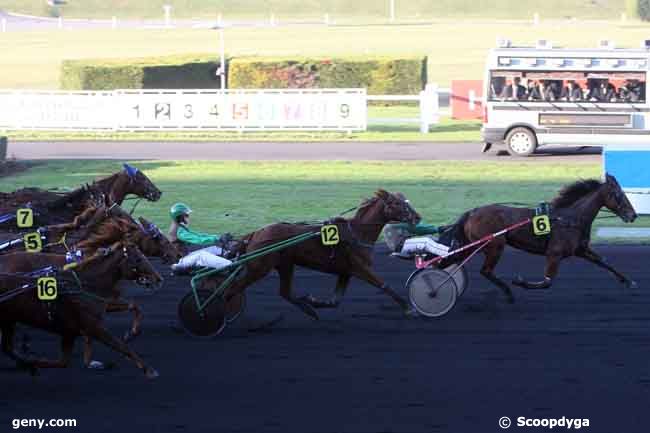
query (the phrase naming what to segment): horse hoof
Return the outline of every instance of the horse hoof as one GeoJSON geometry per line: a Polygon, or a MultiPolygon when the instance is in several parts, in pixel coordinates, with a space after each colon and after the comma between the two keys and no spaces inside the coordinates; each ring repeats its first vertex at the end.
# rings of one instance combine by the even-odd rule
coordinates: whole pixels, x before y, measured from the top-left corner
{"type": "Polygon", "coordinates": [[[419,315],[419,314],[416,309],[411,306],[403,310],[405,316],[409,318],[418,317],[419,315]]]}
{"type": "Polygon", "coordinates": [[[512,280],[512,284],[520,287],[524,287],[525,285],[525,280],[519,275],[518,275],[512,280]]]}
{"type": "Polygon", "coordinates": [[[123,341],[126,343],[130,342],[131,341],[137,336],[141,333],[139,332],[133,332],[130,330],[128,331],[126,331],[123,337],[123,341]]]}
{"type": "Polygon", "coordinates": [[[93,360],[85,366],[87,367],[85,368],[92,370],[105,370],[106,368],[105,364],[99,361],[93,360]]]}
{"type": "Polygon", "coordinates": [[[634,281],[633,280],[629,280],[626,284],[626,287],[629,289],[636,289],[638,288],[638,284],[634,281]]]}
{"type": "Polygon", "coordinates": [[[145,374],[148,379],[155,379],[159,377],[160,376],[158,372],[154,369],[149,367],[145,370],[145,374]]]}
{"type": "Polygon", "coordinates": [[[319,320],[319,317],[317,313],[314,308],[309,305],[305,303],[301,303],[300,306],[303,312],[310,316],[313,319],[317,321],[319,320]]]}

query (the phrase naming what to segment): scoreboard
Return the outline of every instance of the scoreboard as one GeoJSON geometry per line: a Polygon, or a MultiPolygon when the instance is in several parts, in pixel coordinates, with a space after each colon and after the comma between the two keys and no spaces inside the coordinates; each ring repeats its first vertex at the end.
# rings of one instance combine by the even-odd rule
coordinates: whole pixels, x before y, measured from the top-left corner
{"type": "Polygon", "coordinates": [[[365,130],[367,123],[367,102],[365,89],[253,89],[235,90],[119,90],[111,92],[0,92],[0,128],[7,129],[128,130],[239,130],[243,131],[264,130],[365,130]]]}

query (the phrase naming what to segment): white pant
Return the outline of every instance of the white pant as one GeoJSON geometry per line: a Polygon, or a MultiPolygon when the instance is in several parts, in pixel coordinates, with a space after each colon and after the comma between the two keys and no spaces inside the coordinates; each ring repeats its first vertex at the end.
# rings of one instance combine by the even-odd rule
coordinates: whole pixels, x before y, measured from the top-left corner
{"type": "Polygon", "coordinates": [[[415,237],[407,239],[404,243],[401,253],[403,255],[412,255],[420,253],[428,253],[443,257],[447,255],[449,251],[449,247],[439,243],[430,237],[425,236],[423,237],[415,237]]]}
{"type": "Polygon", "coordinates": [[[176,265],[177,268],[185,269],[197,267],[208,267],[216,269],[220,269],[225,267],[232,263],[231,261],[219,256],[223,253],[222,249],[216,246],[204,248],[193,252],[181,258],[176,265]]]}

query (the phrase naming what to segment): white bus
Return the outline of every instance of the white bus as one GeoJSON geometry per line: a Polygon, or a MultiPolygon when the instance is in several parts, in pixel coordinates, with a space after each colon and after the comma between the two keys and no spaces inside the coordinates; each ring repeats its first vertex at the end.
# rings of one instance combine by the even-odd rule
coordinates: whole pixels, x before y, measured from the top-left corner
{"type": "Polygon", "coordinates": [[[501,43],[501,47],[490,51],[487,62],[484,92],[485,98],[482,136],[485,152],[494,144],[503,144],[511,155],[526,156],[533,154],[538,147],[549,145],[601,146],[611,144],[635,145],[650,143],[650,105],[647,93],[646,83],[650,62],[650,49],[615,49],[610,41],[601,41],[599,49],[574,49],[554,48],[546,41],[539,41],[535,48],[511,47],[509,40],[501,43]]]}

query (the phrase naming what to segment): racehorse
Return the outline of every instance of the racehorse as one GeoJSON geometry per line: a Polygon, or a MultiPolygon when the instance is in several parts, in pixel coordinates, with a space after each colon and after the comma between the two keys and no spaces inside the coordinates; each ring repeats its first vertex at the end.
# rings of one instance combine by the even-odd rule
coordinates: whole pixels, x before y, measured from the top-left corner
{"type": "Polygon", "coordinates": [[[71,192],[62,194],[37,188],[25,188],[9,193],[0,193],[0,221],[4,221],[3,230],[14,232],[18,230],[12,217],[19,208],[32,207],[38,226],[65,223],[71,221],[89,206],[122,204],[127,195],[131,194],[152,201],[158,201],[163,193],[153,184],[143,172],[125,163],[124,169],[112,175],[81,187],[71,192]]]}
{"type": "MultiPolygon", "coordinates": [[[[103,207],[90,212],[92,216],[89,226],[78,227],[79,222],[89,218],[85,217],[77,217],[73,223],[46,227],[44,232],[53,239],[61,239],[51,243],[42,251],[47,253],[64,254],[71,252],[70,258],[74,260],[94,254],[100,248],[105,248],[119,241],[129,241],[138,247],[146,257],[160,257],[165,264],[174,263],[179,260],[182,255],[178,250],[160,231],[156,225],[141,217],[138,222],[116,205],[107,210],[103,207]]],[[[140,335],[143,316],[141,308],[134,302],[109,299],[106,308],[106,313],[133,312],[133,320],[129,330],[124,335],[123,340],[127,342],[140,335]]],[[[85,337],[85,352],[86,365],[90,365],[90,358],[92,351],[90,338],[85,337]]],[[[100,363],[94,361],[93,366],[99,367],[100,363]]]]}
{"type": "MultiPolygon", "coordinates": [[[[604,207],[611,211],[627,223],[633,222],[638,216],[614,176],[607,174],[605,182],[594,180],[581,180],[564,187],[550,203],[550,220],[552,228],[550,234],[543,236],[535,236],[530,224],[514,229],[484,245],[482,251],[486,257],[480,272],[487,279],[503,290],[509,302],[514,302],[512,291],[508,284],[496,276],[494,272],[506,245],[537,255],[544,255],[546,259],[544,279],[538,282],[530,282],[517,275],[512,284],[529,289],[543,289],[550,288],[558,272],[560,262],[567,257],[577,256],[611,272],[622,283],[633,288],[637,284],[605,262],[590,246],[590,240],[592,224],[600,210],[604,207]]],[[[514,224],[534,217],[536,212],[532,209],[512,207],[494,204],[473,209],[463,214],[452,229],[462,245],[481,239],[487,235],[498,232],[514,224]]],[[[448,256],[441,266],[453,262],[458,263],[471,253],[471,248],[467,253],[448,256]]]]}
{"type": "MultiPolygon", "coordinates": [[[[128,237],[147,257],[160,257],[165,264],[176,263],[182,255],[178,248],[165,237],[156,225],[141,217],[138,222],[116,205],[108,209],[103,206],[97,208],[93,207],[88,209],[71,223],[47,226],[38,229],[39,233],[47,239],[43,243],[41,252],[63,254],[74,251],[92,254],[98,247],[105,247],[124,238],[128,237]]],[[[25,250],[24,234],[4,233],[0,238],[0,254],[6,254],[25,250]]]]}
{"type": "Polygon", "coordinates": [[[135,280],[142,284],[158,283],[162,279],[137,247],[127,242],[118,242],[106,249],[102,249],[69,270],[65,270],[65,256],[39,253],[16,253],[0,257],[0,329],[2,333],[2,351],[20,364],[29,368],[33,374],[40,368],[65,368],[69,363],[76,337],[83,335],[100,341],[131,359],[150,379],[158,376],[157,371],[146,365],[143,360],[122,341],[112,336],[102,323],[105,305],[120,293],[117,283],[122,279],[135,280]],[[14,347],[15,323],[23,323],[61,336],[62,357],[58,360],[39,359],[18,352],[14,347]],[[60,292],[55,301],[42,301],[38,299],[35,277],[49,275],[53,266],[60,292]]]}
{"type": "MultiPolygon", "coordinates": [[[[413,313],[408,303],[377,275],[372,270],[372,254],[374,245],[385,224],[396,221],[417,224],[420,220],[420,216],[402,194],[378,190],[374,197],[366,200],[361,204],[353,218],[349,219],[338,218],[330,222],[339,228],[340,242],[335,246],[324,246],[319,237],[307,240],[282,250],[264,255],[248,263],[240,280],[236,280],[224,293],[226,303],[233,301],[250,285],[262,278],[275,268],[280,276],[280,295],[314,319],[319,319],[315,309],[338,307],[352,276],[379,288],[388,295],[408,314],[413,313]],[[299,298],[294,295],[292,283],[295,265],[337,275],[335,294],[331,300],[324,301],[308,295],[299,298]]],[[[306,233],[320,233],[321,225],[279,223],[267,226],[244,237],[245,252],[250,253],[269,245],[306,233]]]]}

